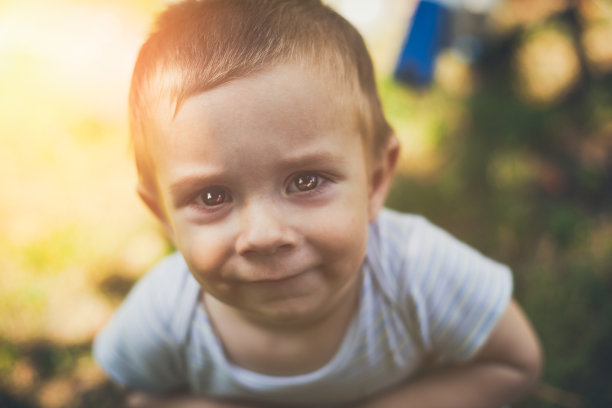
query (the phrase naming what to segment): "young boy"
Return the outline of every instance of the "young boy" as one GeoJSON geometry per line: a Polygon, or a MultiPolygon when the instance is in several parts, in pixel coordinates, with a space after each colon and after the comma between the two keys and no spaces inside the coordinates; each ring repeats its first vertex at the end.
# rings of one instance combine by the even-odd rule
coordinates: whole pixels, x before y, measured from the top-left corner
{"type": "Polygon", "coordinates": [[[179,251],[158,263],[136,286],[95,342],[94,356],[111,377],[128,390],[130,405],[153,407],[321,406],[478,408],[499,407],[522,396],[537,380],[540,364],[539,344],[519,307],[511,299],[510,270],[486,258],[420,217],[382,209],[398,155],[398,144],[383,115],[376,90],[371,62],[361,37],[350,24],[317,0],[189,0],[171,6],[159,19],[157,29],[141,49],[132,80],[130,110],[141,197],[163,225],[179,251]]]}

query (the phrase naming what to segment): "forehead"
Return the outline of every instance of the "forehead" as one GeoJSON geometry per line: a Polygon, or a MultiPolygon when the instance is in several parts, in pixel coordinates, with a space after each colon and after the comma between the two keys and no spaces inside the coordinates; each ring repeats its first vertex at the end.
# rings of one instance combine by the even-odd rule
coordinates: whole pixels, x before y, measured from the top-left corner
{"type": "MultiPolygon", "coordinates": [[[[319,133],[326,134],[326,138],[334,138],[341,134],[350,136],[358,143],[362,142],[357,119],[356,103],[350,103],[351,99],[346,89],[342,89],[331,75],[327,75],[293,64],[275,66],[247,77],[234,80],[218,87],[188,98],[180,108],[175,116],[171,117],[168,111],[156,115],[156,132],[154,146],[156,161],[164,161],[164,153],[171,149],[190,149],[187,135],[199,136],[199,142],[233,145],[238,141],[232,135],[237,132],[259,135],[270,133],[280,138],[293,134],[300,135],[304,138],[310,138],[319,133]]],[[[257,149],[257,140],[253,139],[254,148],[257,149]]]]}
{"type": "Polygon", "coordinates": [[[283,65],[231,82],[188,98],[174,117],[159,121],[154,142],[150,147],[157,187],[163,195],[177,185],[184,185],[184,180],[190,180],[190,185],[242,180],[245,174],[261,176],[260,180],[276,178],[290,170],[315,170],[309,167],[329,166],[333,163],[360,174],[368,168],[368,154],[361,136],[355,112],[335,91],[336,85],[327,77],[294,65],[283,65]]]}

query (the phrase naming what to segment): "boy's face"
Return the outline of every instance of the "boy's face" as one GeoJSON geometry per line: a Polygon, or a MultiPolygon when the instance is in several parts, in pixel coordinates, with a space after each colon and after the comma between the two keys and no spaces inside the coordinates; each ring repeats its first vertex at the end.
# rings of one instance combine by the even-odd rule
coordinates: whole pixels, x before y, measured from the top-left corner
{"type": "Polygon", "coordinates": [[[371,208],[375,195],[384,193],[372,188],[362,139],[356,130],[355,118],[335,101],[337,87],[330,81],[293,65],[282,65],[230,83],[187,99],[172,122],[159,124],[160,135],[154,152],[159,190],[158,200],[145,199],[166,225],[195,278],[206,292],[245,317],[270,324],[300,324],[322,317],[357,288],[367,243],[368,224],[376,211],[371,208]]]}

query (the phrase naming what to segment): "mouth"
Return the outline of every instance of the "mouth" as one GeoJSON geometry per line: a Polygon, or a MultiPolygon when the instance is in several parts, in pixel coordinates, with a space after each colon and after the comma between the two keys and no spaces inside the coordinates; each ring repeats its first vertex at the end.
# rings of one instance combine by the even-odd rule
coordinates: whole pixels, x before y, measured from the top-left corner
{"type": "Polygon", "coordinates": [[[280,283],[292,280],[304,274],[306,272],[300,272],[282,274],[278,274],[274,273],[270,274],[258,274],[253,277],[250,281],[250,283],[263,283],[261,284],[270,283],[280,283]]]}
{"type": "Polygon", "coordinates": [[[305,268],[292,271],[264,270],[253,271],[244,277],[243,282],[250,284],[269,284],[289,282],[307,274],[310,268],[305,268]]]}
{"type": "Polygon", "coordinates": [[[233,275],[235,280],[247,284],[279,284],[293,281],[310,274],[310,272],[319,269],[319,261],[304,256],[298,257],[292,256],[292,257],[268,259],[265,260],[255,259],[250,260],[242,259],[237,263],[233,265],[233,275]]]}

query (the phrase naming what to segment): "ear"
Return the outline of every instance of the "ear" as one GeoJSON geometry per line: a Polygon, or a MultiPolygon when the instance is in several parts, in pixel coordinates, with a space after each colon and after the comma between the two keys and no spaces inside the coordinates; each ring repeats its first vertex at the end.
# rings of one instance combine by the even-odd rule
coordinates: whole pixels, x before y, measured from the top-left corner
{"type": "Polygon", "coordinates": [[[137,192],[139,196],[146,206],[160,222],[164,228],[164,229],[172,241],[174,241],[174,234],[167,217],[162,204],[159,199],[158,193],[152,191],[141,183],[137,184],[137,192]]]}
{"type": "Polygon", "coordinates": [[[371,167],[371,178],[368,214],[370,223],[374,222],[386,199],[397,163],[400,148],[398,139],[392,134],[389,140],[383,151],[378,159],[374,161],[371,167]]]}

